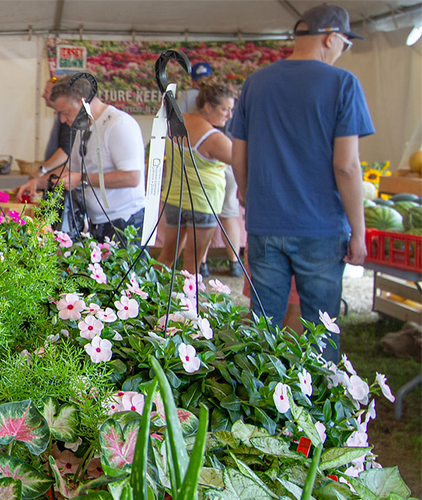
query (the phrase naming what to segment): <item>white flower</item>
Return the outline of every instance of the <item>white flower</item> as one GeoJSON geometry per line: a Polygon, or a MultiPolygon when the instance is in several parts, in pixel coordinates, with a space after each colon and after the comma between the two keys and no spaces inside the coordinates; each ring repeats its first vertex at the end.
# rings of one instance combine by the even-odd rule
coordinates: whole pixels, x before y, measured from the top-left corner
{"type": "Polygon", "coordinates": [[[92,339],[97,335],[101,335],[101,331],[102,331],[104,327],[103,323],[92,315],[87,315],[84,320],[78,323],[78,327],[80,331],[80,336],[87,339],[92,339]]]}
{"type": "Polygon", "coordinates": [[[115,301],[115,305],[118,310],[117,314],[120,319],[125,320],[131,318],[137,318],[139,311],[139,307],[138,302],[134,299],[130,299],[125,296],[121,296],[120,301],[115,301]]]}
{"type": "Polygon", "coordinates": [[[315,426],[322,442],[323,443],[325,442],[326,438],[326,428],[324,424],[322,422],[318,421],[315,424],[315,426]]]}
{"type": "Polygon", "coordinates": [[[313,391],[312,382],[312,377],[310,373],[305,370],[302,371],[304,372],[299,372],[298,375],[299,380],[301,389],[304,394],[308,396],[311,396],[313,391]]]}
{"type": "Polygon", "coordinates": [[[96,245],[94,244],[91,251],[91,262],[93,263],[97,263],[101,262],[102,258],[102,252],[100,248],[96,245]]]}
{"type": "Polygon", "coordinates": [[[196,282],[194,277],[190,278],[185,278],[183,289],[184,292],[187,297],[191,298],[195,297],[196,293],[196,282]]]}
{"type": "Polygon", "coordinates": [[[341,358],[343,362],[344,366],[348,372],[352,375],[357,375],[357,373],[354,368],[352,364],[348,359],[346,354],[342,354],[341,358]]]}
{"type": "Polygon", "coordinates": [[[212,288],[214,292],[217,292],[229,295],[231,292],[230,288],[226,285],[225,285],[220,281],[217,279],[215,280],[210,280],[209,283],[210,287],[212,288]]]}
{"type": "Polygon", "coordinates": [[[185,318],[191,320],[196,320],[197,318],[196,304],[194,304],[190,298],[186,297],[181,297],[180,300],[181,309],[180,314],[185,318]]]}
{"type": "Polygon", "coordinates": [[[375,406],[376,404],[375,399],[373,399],[368,407],[365,419],[365,422],[369,422],[370,418],[375,419],[376,417],[376,413],[375,406]]]}
{"type": "Polygon", "coordinates": [[[393,402],[395,401],[395,397],[392,393],[390,388],[386,383],[387,379],[386,379],[385,375],[381,374],[377,372],[376,375],[376,380],[380,387],[384,396],[390,401],[393,402]]]}
{"type": "Polygon", "coordinates": [[[335,324],[336,318],[330,318],[329,314],[327,312],[323,312],[319,309],[319,318],[321,322],[322,323],[323,323],[327,330],[333,333],[339,334],[340,330],[339,326],[335,324]]]}
{"type": "Polygon", "coordinates": [[[105,362],[110,360],[112,356],[112,345],[110,341],[97,336],[92,339],[91,343],[85,345],[84,347],[86,351],[91,358],[92,362],[96,363],[105,362]]]}
{"type": "Polygon", "coordinates": [[[279,382],[275,388],[273,397],[277,410],[281,413],[286,413],[290,408],[290,403],[288,397],[288,392],[291,389],[286,385],[279,382]]]}
{"type": "Polygon", "coordinates": [[[134,391],[125,391],[121,399],[121,407],[120,411],[125,410],[130,411],[134,411],[142,415],[143,410],[145,401],[145,398],[143,394],[138,393],[134,391]]]}
{"type": "Polygon", "coordinates": [[[182,361],[184,368],[186,372],[191,373],[198,371],[200,368],[201,363],[200,359],[196,357],[196,349],[191,345],[187,345],[183,343],[179,345],[179,356],[182,361]]]}
{"type": "Polygon", "coordinates": [[[197,323],[198,326],[203,337],[209,340],[213,338],[213,331],[207,318],[198,318],[197,323]]]}
{"type": "Polygon", "coordinates": [[[103,269],[100,264],[96,263],[94,264],[89,264],[88,266],[88,270],[92,272],[91,273],[90,277],[94,279],[97,283],[102,284],[106,284],[107,282],[107,277],[103,269]]]}
{"type": "Polygon", "coordinates": [[[364,381],[357,375],[352,375],[350,378],[346,387],[347,392],[349,393],[354,400],[365,405],[368,403],[368,397],[370,390],[368,384],[364,381]]]}
{"type": "Polygon", "coordinates": [[[111,308],[107,307],[105,310],[99,309],[96,313],[97,318],[102,321],[107,323],[111,323],[116,321],[117,320],[117,316],[113,310],[111,308]]]}
{"type": "Polygon", "coordinates": [[[85,310],[85,305],[84,301],[80,299],[79,295],[72,293],[64,294],[64,297],[57,303],[57,307],[59,314],[60,319],[67,320],[67,319],[75,321],[81,319],[81,311],[85,310]]]}

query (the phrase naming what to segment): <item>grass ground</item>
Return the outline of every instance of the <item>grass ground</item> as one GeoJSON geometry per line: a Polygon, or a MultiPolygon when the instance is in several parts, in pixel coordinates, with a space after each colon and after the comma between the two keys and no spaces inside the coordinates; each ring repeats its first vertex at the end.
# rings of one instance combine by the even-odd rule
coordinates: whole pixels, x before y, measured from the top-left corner
{"type": "MultiPolygon", "coordinates": [[[[385,467],[398,466],[403,478],[412,491],[412,496],[422,500],[422,433],[421,420],[422,398],[422,386],[418,385],[404,396],[402,407],[402,415],[400,420],[396,419],[394,412],[394,405],[382,396],[376,397],[377,418],[368,426],[369,442],[374,444],[374,453],[378,455],[378,462],[385,467]]],[[[376,372],[386,374],[388,384],[392,390],[393,394],[397,394],[401,387],[421,373],[421,364],[412,359],[399,359],[385,353],[380,346],[380,340],[386,333],[400,330],[404,323],[386,317],[363,314],[339,318],[342,334],[342,351],[345,352],[360,376],[365,377],[372,383],[376,372]]]]}

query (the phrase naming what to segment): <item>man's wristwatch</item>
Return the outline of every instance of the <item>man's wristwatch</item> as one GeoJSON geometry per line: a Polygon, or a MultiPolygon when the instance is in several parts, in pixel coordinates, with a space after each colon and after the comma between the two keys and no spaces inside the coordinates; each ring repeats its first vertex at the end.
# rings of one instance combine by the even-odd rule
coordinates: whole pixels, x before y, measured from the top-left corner
{"type": "Polygon", "coordinates": [[[39,169],[40,173],[44,175],[45,173],[46,175],[48,171],[47,170],[42,164],[40,167],[39,165],[39,169]]]}

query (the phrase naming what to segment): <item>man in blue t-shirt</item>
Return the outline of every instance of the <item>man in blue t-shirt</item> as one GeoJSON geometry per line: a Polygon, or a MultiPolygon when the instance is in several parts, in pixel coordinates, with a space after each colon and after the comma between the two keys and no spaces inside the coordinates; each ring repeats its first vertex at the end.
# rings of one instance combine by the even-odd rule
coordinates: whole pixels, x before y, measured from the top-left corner
{"type": "MultiPolygon", "coordinates": [[[[351,38],[362,38],[351,32],[347,10],[325,4],[313,8],[304,13],[294,28],[295,46],[291,56],[259,70],[246,80],[233,120],[233,168],[240,192],[246,201],[246,228],[248,232],[248,259],[253,283],[267,315],[273,318],[273,324],[281,326],[286,311],[292,276],[295,277],[302,315],[307,320],[319,324],[319,310],[337,318],[340,309],[344,263],[363,265],[366,254],[361,170],[358,149],[359,137],[375,133],[362,89],[356,77],[348,71],[333,67],[334,62],[352,45],[351,38]]],[[[335,334],[336,349],[328,345],[324,352],[325,359],[339,362],[339,337],[335,334]]],[[[259,317],[261,311],[258,299],[252,294],[252,308],[259,317]]]]}

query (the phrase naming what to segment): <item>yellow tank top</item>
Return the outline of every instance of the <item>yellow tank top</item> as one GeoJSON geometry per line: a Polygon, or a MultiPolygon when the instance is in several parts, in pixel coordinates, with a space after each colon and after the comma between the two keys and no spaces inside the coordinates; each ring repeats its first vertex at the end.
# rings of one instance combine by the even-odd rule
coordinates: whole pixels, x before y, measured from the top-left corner
{"type": "MultiPolygon", "coordinates": [[[[197,150],[206,138],[215,133],[223,133],[216,129],[212,129],[205,133],[200,139],[192,150],[199,174],[209,199],[217,215],[221,212],[225,194],[225,164],[217,160],[211,160],[203,157],[197,150]]],[[[166,146],[166,175],[163,183],[162,198],[163,202],[167,194],[169,183],[171,180],[170,190],[167,203],[179,207],[181,179],[182,163],[177,146],[174,147],[174,162],[172,156],[172,147],[171,142],[167,137],[166,146]]],[[[194,211],[204,213],[213,213],[202,189],[192,162],[189,150],[185,148],[184,153],[185,168],[189,183],[193,204],[194,211]]],[[[191,204],[186,179],[184,176],[183,183],[183,192],[182,209],[191,209],[191,204]]]]}

